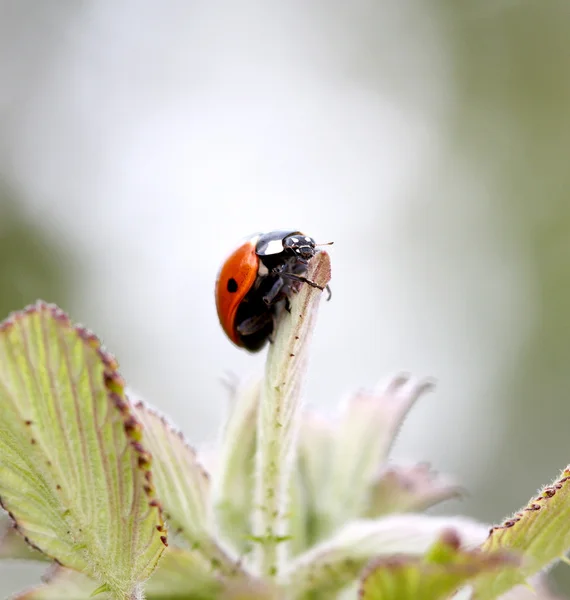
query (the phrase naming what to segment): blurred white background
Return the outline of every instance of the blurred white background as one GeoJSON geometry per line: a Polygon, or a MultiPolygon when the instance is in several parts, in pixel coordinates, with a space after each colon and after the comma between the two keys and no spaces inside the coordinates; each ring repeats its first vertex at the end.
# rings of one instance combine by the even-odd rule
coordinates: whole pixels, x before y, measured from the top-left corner
{"type": "MultiPolygon", "coordinates": [[[[227,371],[246,376],[262,368],[263,355],[249,355],[231,346],[219,328],[213,298],[214,280],[222,260],[240,239],[256,230],[296,227],[321,241],[333,240],[333,299],[321,308],[307,387],[307,401],[330,412],[350,389],[372,385],[401,370],[438,379],[438,391],[418,405],[404,427],[394,457],[429,461],[469,488],[471,498],[445,507],[447,512],[464,512],[489,522],[504,519],[570,460],[565,403],[570,385],[564,304],[568,283],[570,218],[565,183],[569,95],[569,8],[562,2],[466,2],[461,8],[446,1],[264,2],[51,1],[0,0],[0,177],[6,196],[0,204],[0,242],[10,236],[14,216],[46,238],[37,254],[53,255],[63,283],[52,291],[27,281],[27,263],[2,278],[6,312],[42,297],[62,303],[74,319],[89,325],[118,357],[129,384],[178,422],[196,446],[214,439],[225,411],[226,392],[220,380],[227,371]]],[[[0,564],[0,597],[36,580],[38,572],[0,564]]],[[[5,266],[17,261],[19,235],[1,247],[5,266]]]]}

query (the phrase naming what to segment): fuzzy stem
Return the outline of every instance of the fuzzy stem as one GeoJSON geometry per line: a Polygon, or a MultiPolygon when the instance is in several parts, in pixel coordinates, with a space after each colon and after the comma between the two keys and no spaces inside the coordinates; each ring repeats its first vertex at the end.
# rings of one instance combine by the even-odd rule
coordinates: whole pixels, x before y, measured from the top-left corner
{"type": "MultiPolygon", "coordinates": [[[[275,339],[268,352],[257,423],[257,448],[255,482],[254,539],[257,543],[255,559],[259,574],[271,577],[277,576],[285,557],[285,543],[288,539],[289,529],[287,514],[290,498],[290,482],[296,451],[297,434],[301,415],[301,390],[307,363],[308,348],[322,291],[304,284],[299,293],[292,298],[290,313],[284,312],[278,323],[275,339]]],[[[320,251],[312,261],[307,277],[324,287],[330,279],[330,259],[327,253],[320,251]]]]}
{"type": "Polygon", "coordinates": [[[144,600],[145,597],[142,584],[138,584],[133,591],[126,600],[144,600]]]}

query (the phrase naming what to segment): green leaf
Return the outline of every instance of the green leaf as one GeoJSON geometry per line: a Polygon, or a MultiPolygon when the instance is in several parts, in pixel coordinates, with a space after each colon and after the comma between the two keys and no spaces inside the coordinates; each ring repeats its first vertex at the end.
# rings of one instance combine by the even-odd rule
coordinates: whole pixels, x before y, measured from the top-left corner
{"type": "MultiPolygon", "coordinates": [[[[271,581],[265,580],[252,580],[240,582],[225,589],[219,600],[284,600],[289,596],[284,596],[282,591],[277,588],[271,581]]],[[[212,598],[207,600],[214,600],[212,598]]]]}
{"type": "Polygon", "coordinates": [[[417,399],[433,387],[433,382],[423,381],[411,386],[408,375],[400,375],[392,380],[386,389],[379,391],[361,391],[350,398],[347,407],[341,417],[335,444],[335,452],[331,458],[332,472],[329,478],[329,484],[321,492],[326,499],[327,516],[323,519],[329,526],[328,534],[348,521],[365,513],[367,495],[380,469],[384,464],[402,421],[417,399]]]}
{"type": "Polygon", "coordinates": [[[44,583],[40,584],[13,596],[10,600],[89,600],[94,597],[97,600],[108,600],[112,597],[105,591],[96,595],[93,594],[104,586],[98,586],[97,583],[82,573],[59,566],[54,566],[43,579],[44,583]]]}
{"type": "MultiPolygon", "coordinates": [[[[228,585],[226,581],[216,576],[207,562],[203,560],[199,554],[185,550],[170,547],[165,551],[157,568],[145,586],[145,600],[210,600],[220,597],[228,585]]],[[[17,595],[13,600],[88,600],[92,598],[99,600],[107,600],[110,596],[103,590],[99,595],[93,595],[101,589],[97,583],[82,573],[58,566],[53,568],[45,579],[43,584],[17,595]]],[[[248,585],[245,579],[235,582],[237,590],[248,585]]]]}
{"type": "Polygon", "coordinates": [[[6,519],[6,523],[3,524],[3,532],[0,525],[0,559],[32,560],[39,561],[50,561],[50,559],[43,553],[32,547],[25,539],[23,535],[19,533],[16,527],[6,519]]]}
{"type": "Polygon", "coordinates": [[[134,404],[134,413],[144,428],[143,443],[153,456],[153,481],[164,508],[164,513],[171,531],[184,540],[190,548],[201,554],[217,571],[227,574],[242,570],[237,567],[238,557],[234,558],[215,541],[213,518],[210,502],[210,483],[208,475],[197,459],[196,453],[187,442],[182,433],[178,430],[163,416],[143,402],[139,401],[134,404]]]}
{"type": "Polygon", "coordinates": [[[314,412],[307,411],[303,414],[299,438],[296,476],[293,483],[293,504],[298,508],[293,513],[292,518],[294,530],[292,532],[294,536],[291,545],[291,554],[296,555],[310,547],[322,539],[323,535],[329,528],[327,523],[323,522],[323,516],[326,512],[327,495],[322,492],[328,487],[331,471],[331,456],[333,451],[334,437],[335,430],[331,422],[314,412]]]}
{"type": "Polygon", "coordinates": [[[101,594],[109,592],[109,586],[106,584],[102,584],[90,594],[90,598],[101,595],[101,594]]]}
{"type": "Polygon", "coordinates": [[[204,560],[199,553],[169,547],[155,572],[144,588],[147,600],[173,600],[177,599],[200,600],[212,600],[219,597],[228,580],[219,577],[210,563],[204,560]]]}
{"type": "Polygon", "coordinates": [[[523,561],[522,567],[503,572],[494,577],[483,577],[475,583],[475,598],[494,599],[517,584],[521,583],[564,555],[570,548],[570,466],[562,472],[560,479],[545,487],[526,507],[499,526],[493,528],[488,538],[482,545],[482,550],[486,552],[501,550],[513,551],[521,554],[523,561]]]}
{"type": "Polygon", "coordinates": [[[0,498],[21,532],[38,548],[64,565],[85,572],[101,583],[107,583],[116,598],[129,597],[138,584],[152,573],[163,551],[166,541],[160,505],[156,498],[150,470],[151,457],[141,442],[141,427],[125,397],[124,386],[115,359],[103,351],[97,338],[85,329],[72,326],[67,316],[54,306],[40,302],[5,321],[0,328],[0,498]]]}
{"type": "MultiPolygon", "coordinates": [[[[541,574],[530,579],[524,584],[513,587],[507,592],[501,595],[500,600],[567,600],[567,598],[557,594],[551,589],[548,574],[541,574]]],[[[468,600],[472,600],[470,595],[468,600]]]]}
{"type": "Polygon", "coordinates": [[[260,391],[260,380],[256,379],[239,384],[232,395],[229,414],[223,432],[216,470],[213,475],[212,494],[219,528],[222,536],[233,543],[237,550],[243,553],[247,552],[251,545],[251,514],[253,503],[254,463],[256,444],[256,429],[260,391]]]}
{"type": "Polygon", "coordinates": [[[422,463],[417,465],[407,466],[391,466],[386,468],[375,480],[369,490],[365,510],[363,516],[370,518],[375,518],[388,514],[408,512],[421,512],[434,505],[448,499],[461,497],[464,492],[462,488],[440,475],[431,471],[428,464],[422,463]]]}
{"type": "MultiPolygon", "coordinates": [[[[551,590],[545,576],[542,579],[537,581],[531,580],[526,584],[519,585],[512,588],[506,593],[501,595],[500,600],[567,600],[567,597],[560,596],[551,590]]],[[[472,596],[471,594],[466,600],[471,600],[472,596]]],[[[455,600],[462,600],[460,597],[452,599],[455,600]]]]}
{"type": "Polygon", "coordinates": [[[337,532],[334,536],[318,544],[292,560],[282,575],[281,582],[295,597],[302,597],[306,594],[320,594],[324,597],[331,597],[333,593],[341,590],[358,577],[362,570],[372,559],[384,557],[388,558],[398,554],[422,556],[444,531],[454,527],[461,532],[466,544],[475,545],[481,543],[486,534],[487,528],[470,520],[458,517],[437,517],[407,514],[409,515],[396,515],[376,520],[363,520],[350,523],[337,532]]]}
{"type": "Polygon", "coordinates": [[[373,561],[362,578],[359,599],[364,600],[440,600],[448,598],[454,592],[482,573],[490,573],[494,575],[503,568],[513,566],[513,561],[507,554],[492,554],[461,549],[459,534],[453,530],[444,533],[424,557],[410,556],[396,556],[373,561]]]}

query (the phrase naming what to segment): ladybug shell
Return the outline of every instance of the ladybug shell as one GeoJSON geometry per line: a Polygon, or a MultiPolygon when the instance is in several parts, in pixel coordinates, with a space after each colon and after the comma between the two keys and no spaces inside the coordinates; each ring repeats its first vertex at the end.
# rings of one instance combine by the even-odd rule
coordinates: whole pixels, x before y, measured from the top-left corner
{"type": "Polygon", "coordinates": [[[240,246],[226,259],[221,268],[216,282],[215,293],[217,310],[220,323],[224,331],[231,341],[238,346],[244,346],[236,329],[236,313],[241,303],[254,284],[258,276],[259,258],[256,253],[257,235],[240,246]]]}

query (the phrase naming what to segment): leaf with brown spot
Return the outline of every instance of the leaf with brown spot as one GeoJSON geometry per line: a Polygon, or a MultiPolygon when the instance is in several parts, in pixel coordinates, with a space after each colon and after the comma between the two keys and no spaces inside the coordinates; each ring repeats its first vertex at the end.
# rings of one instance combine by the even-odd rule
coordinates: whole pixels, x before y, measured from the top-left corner
{"type": "Polygon", "coordinates": [[[34,306],[13,315],[0,326],[0,500],[15,520],[21,533],[46,554],[64,565],[82,571],[108,586],[113,596],[125,598],[152,573],[163,551],[163,521],[148,474],[151,458],[140,441],[140,427],[132,419],[132,410],[124,394],[124,384],[114,359],[103,351],[97,338],[86,330],[72,325],[66,315],[54,306],[39,302],[34,306]]]}

